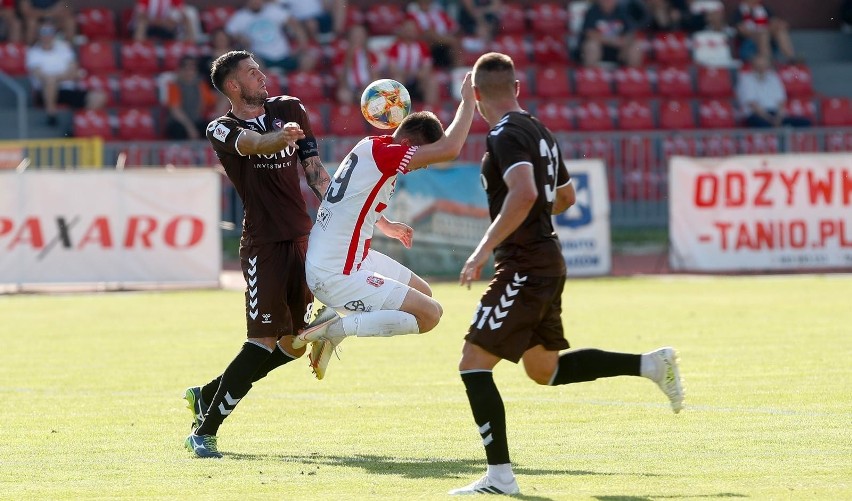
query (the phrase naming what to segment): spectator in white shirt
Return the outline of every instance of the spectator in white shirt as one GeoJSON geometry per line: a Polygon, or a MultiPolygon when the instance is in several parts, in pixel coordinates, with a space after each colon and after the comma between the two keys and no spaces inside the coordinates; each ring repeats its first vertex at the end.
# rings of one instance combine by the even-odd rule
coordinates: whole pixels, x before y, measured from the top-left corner
{"type": "Polygon", "coordinates": [[[56,39],[56,29],[52,24],[43,23],[38,30],[38,41],[27,49],[26,64],[33,87],[36,91],[36,104],[43,105],[47,114],[47,124],[51,126],[57,125],[57,113],[60,104],[76,108],[100,109],[106,104],[107,97],[102,91],[82,89],[79,84],[79,70],[74,52],[68,42],[56,39]]]}
{"type": "Polygon", "coordinates": [[[741,73],[737,85],[737,98],[745,116],[745,125],[749,127],[764,128],[785,126],[800,127],[807,127],[812,124],[807,118],[787,115],[785,109],[787,98],[783,84],[779,76],[771,67],[769,58],[765,56],[755,56],[752,61],[752,70],[741,73]]]}
{"type": "Polygon", "coordinates": [[[236,11],[226,24],[225,31],[245,48],[253,53],[266,67],[279,68],[286,72],[312,69],[317,61],[316,51],[310,50],[306,33],[296,18],[286,9],[275,3],[268,3],[264,0],[247,0],[245,7],[236,11]],[[288,35],[292,36],[296,43],[291,43],[288,35]]]}

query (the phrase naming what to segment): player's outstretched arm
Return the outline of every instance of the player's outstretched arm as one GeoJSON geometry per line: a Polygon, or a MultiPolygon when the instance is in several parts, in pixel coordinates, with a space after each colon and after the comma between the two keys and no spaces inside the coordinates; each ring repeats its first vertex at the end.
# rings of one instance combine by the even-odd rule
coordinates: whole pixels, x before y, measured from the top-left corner
{"type": "Polygon", "coordinates": [[[305,134],[299,125],[295,122],[289,122],[280,129],[263,134],[246,129],[242,133],[237,141],[237,147],[243,155],[260,154],[268,155],[276,153],[284,149],[289,146],[298,149],[296,141],[305,138],[305,134]]]}
{"type": "Polygon", "coordinates": [[[552,207],[551,214],[554,215],[560,214],[572,206],[576,200],[576,193],[572,183],[568,183],[557,188],[554,202],[552,207]]]}
{"type": "Polygon", "coordinates": [[[408,164],[408,169],[412,170],[425,167],[430,164],[444,162],[455,159],[459,155],[468,135],[475,111],[475,102],[472,85],[471,73],[467,72],[461,87],[461,94],[462,98],[453,121],[445,130],[445,135],[436,142],[419,147],[408,164]]]}
{"type": "Polygon", "coordinates": [[[411,248],[414,230],[409,226],[403,223],[390,221],[386,217],[382,216],[376,223],[376,227],[387,236],[398,240],[407,248],[411,248]]]}
{"type": "Polygon", "coordinates": [[[321,201],[330,183],[331,179],[319,156],[312,156],[302,161],[307,184],[321,201]]]}

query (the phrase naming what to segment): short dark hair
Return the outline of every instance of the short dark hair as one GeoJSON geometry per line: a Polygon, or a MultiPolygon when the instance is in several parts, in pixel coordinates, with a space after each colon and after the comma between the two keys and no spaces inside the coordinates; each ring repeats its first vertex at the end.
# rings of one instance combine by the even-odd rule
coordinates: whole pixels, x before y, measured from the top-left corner
{"type": "Polygon", "coordinates": [[[223,87],[225,81],[237,67],[242,60],[255,57],[251,52],[239,50],[241,51],[230,51],[220,56],[212,63],[211,72],[211,81],[216,89],[224,94],[223,87]]]}
{"type": "Polygon", "coordinates": [[[408,138],[415,145],[421,145],[434,143],[444,136],[444,129],[439,119],[433,112],[427,111],[422,111],[409,114],[399,125],[396,136],[408,138]]]}
{"type": "Polygon", "coordinates": [[[489,97],[496,96],[503,94],[509,94],[514,95],[516,78],[514,64],[510,56],[501,53],[491,52],[480,56],[474,65],[473,70],[473,83],[481,93],[489,97]]]}

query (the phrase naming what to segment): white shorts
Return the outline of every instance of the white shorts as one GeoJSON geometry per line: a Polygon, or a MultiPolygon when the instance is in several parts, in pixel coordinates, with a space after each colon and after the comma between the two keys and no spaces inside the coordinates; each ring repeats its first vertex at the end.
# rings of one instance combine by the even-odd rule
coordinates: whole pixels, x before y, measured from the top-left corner
{"type": "Polygon", "coordinates": [[[358,270],[349,275],[323,270],[313,266],[310,262],[306,262],[306,275],[307,283],[317,300],[334,309],[342,316],[357,312],[380,310],[399,310],[410,288],[408,284],[412,275],[412,271],[386,255],[371,249],[358,270]]]}

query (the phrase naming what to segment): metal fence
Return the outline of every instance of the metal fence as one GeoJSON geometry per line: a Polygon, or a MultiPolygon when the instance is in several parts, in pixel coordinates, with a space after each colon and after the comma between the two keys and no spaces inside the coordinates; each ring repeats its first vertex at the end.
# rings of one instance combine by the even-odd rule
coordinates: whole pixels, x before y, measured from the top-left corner
{"type": "MultiPolygon", "coordinates": [[[[612,213],[611,219],[613,228],[666,228],[668,215],[667,200],[669,189],[667,170],[669,158],[676,155],[699,157],[723,157],[746,154],[837,152],[852,152],[852,126],[847,128],[691,130],[582,133],[558,133],[557,137],[566,159],[602,158],[607,166],[612,213]]],[[[105,166],[120,164],[126,166],[213,166],[219,164],[207,141],[189,142],[112,142],[104,144],[103,159],[105,166]]],[[[319,141],[321,157],[330,165],[338,162],[361,137],[326,137],[319,141]]],[[[238,229],[242,216],[242,206],[229,183],[224,183],[223,202],[223,220],[236,223],[238,229]]],[[[459,160],[478,164],[485,151],[485,135],[475,134],[468,139],[459,160]]]]}

